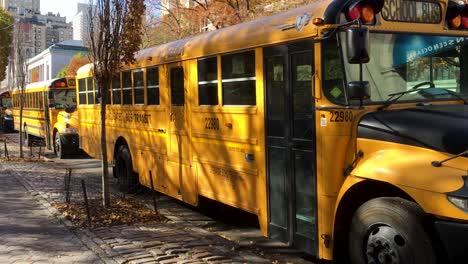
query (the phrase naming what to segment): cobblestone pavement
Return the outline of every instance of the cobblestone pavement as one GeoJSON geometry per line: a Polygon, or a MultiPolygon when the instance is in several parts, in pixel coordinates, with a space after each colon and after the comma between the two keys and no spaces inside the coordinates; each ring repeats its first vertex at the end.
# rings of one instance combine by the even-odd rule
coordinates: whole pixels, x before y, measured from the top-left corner
{"type": "Polygon", "coordinates": [[[85,246],[76,236],[65,227],[45,208],[33,197],[32,197],[16,178],[0,164],[0,212],[0,263],[102,263],[99,257],[85,246]]]}
{"type": "MultiPolygon", "coordinates": [[[[164,195],[158,195],[158,211],[171,220],[167,223],[139,224],[128,226],[116,226],[92,229],[72,229],[76,239],[80,240],[106,263],[273,263],[314,263],[304,258],[302,254],[289,250],[286,246],[260,237],[258,229],[253,231],[221,224],[207,216],[200,213],[164,195]],[[254,244],[263,245],[263,249],[257,250],[254,244]]],[[[45,200],[45,205],[52,209],[49,203],[64,202],[64,181],[65,171],[48,162],[39,162],[21,163],[7,162],[0,165],[0,170],[5,175],[14,175],[35,197],[45,200]]],[[[100,194],[100,184],[99,169],[93,168],[73,171],[71,179],[71,189],[70,193],[72,199],[81,199],[78,181],[85,178],[91,196],[100,194]]],[[[151,200],[150,190],[134,197],[149,204],[151,200]]],[[[56,216],[66,225],[70,228],[72,224],[55,212],[56,216]]],[[[84,160],[74,160],[70,162],[92,162],[84,160]]],[[[114,190],[113,195],[122,195],[114,190]]],[[[17,149],[10,147],[13,154],[17,149]]],[[[5,254],[0,252],[1,257],[5,254]]]]}

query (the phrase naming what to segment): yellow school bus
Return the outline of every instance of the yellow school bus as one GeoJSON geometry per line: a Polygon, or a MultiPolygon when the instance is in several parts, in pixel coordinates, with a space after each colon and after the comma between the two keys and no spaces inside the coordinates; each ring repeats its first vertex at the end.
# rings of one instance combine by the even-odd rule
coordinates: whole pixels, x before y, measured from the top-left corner
{"type": "Polygon", "coordinates": [[[11,109],[12,105],[11,100],[11,95],[9,91],[7,91],[0,94],[0,127],[3,131],[4,132],[9,132],[13,130],[13,118],[11,109]]]}
{"type": "MultiPolygon", "coordinates": [[[[323,0],[283,13],[139,51],[134,65],[124,66],[111,85],[106,112],[107,150],[121,189],[129,191],[136,182],[149,187],[151,174],[156,190],[196,206],[200,195],[257,215],[262,234],[285,242],[318,258],[346,263],[465,263],[468,252],[468,151],[468,10],[463,4],[445,0],[323,0]]],[[[78,108],[82,148],[92,156],[100,157],[99,114],[91,68],[89,64],[77,71],[78,108]]]]}
{"type": "Polygon", "coordinates": [[[13,101],[13,107],[14,125],[16,131],[22,126],[25,143],[30,147],[35,140],[39,144],[43,144],[49,149],[53,149],[58,158],[62,158],[77,151],[78,147],[78,120],[76,115],[72,114],[76,107],[76,101],[75,78],[62,78],[47,81],[28,84],[23,92],[16,90],[12,91],[13,101]],[[24,96],[24,105],[21,125],[20,122],[20,96],[24,96]]]}

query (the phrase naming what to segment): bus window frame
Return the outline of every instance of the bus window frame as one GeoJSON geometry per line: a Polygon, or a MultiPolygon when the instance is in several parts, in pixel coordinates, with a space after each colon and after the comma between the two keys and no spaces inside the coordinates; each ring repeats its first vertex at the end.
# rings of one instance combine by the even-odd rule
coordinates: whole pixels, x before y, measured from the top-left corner
{"type": "Polygon", "coordinates": [[[82,78],[78,79],[78,84],[77,82],[78,88],[78,94],[79,104],[77,105],[87,105],[87,91],[86,89],[87,83],[86,79],[88,78],[82,78]],[[81,94],[82,94],[86,95],[84,97],[85,101],[83,103],[81,99],[81,94]],[[83,82],[84,90],[81,89],[82,87],[81,83],[79,82],[83,82]]]}
{"type": "Polygon", "coordinates": [[[113,77],[111,80],[111,86],[112,96],[111,105],[115,106],[120,105],[122,105],[122,75],[120,71],[119,71],[117,76],[113,76],[113,77]],[[115,92],[119,92],[119,102],[117,103],[114,102],[115,98],[114,93],[117,93],[115,92]],[[118,88],[115,88],[114,85],[114,81],[118,79],[118,80],[119,85],[118,88]]]}
{"type": "Polygon", "coordinates": [[[145,89],[146,83],[145,84],[146,74],[146,69],[144,68],[137,68],[132,70],[131,70],[132,90],[132,99],[133,105],[137,106],[141,106],[146,105],[146,87],[145,89]],[[134,74],[136,73],[140,73],[140,71],[143,75],[142,76],[142,82],[143,86],[135,86],[135,79],[134,74]],[[141,103],[136,103],[136,90],[143,90],[143,102],[141,103]]]}
{"type": "Polygon", "coordinates": [[[156,65],[152,66],[149,66],[145,68],[145,73],[146,71],[145,78],[145,84],[144,82],[145,88],[145,105],[149,107],[161,107],[161,97],[160,92],[161,94],[160,87],[160,75],[161,77],[160,70],[160,65],[156,65]],[[156,69],[157,76],[156,81],[157,79],[157,85],[149,85],[149,77],[148,79],[149,74],[148,72],[153,69],[156,69]],[[155,104],[150,104],[149,101],[149,90],[152,89],[157,90],[157,103],[155,104]]]}
{"type": "Polygon", "coordinates": [[[219,67],[221,67],[220,72],[221,98],[221,106],[226,108],[241,107],[246,108],[257,107],[258,105],[257,91],[256,87],[257,81],[256,71],[257,57],[257,49],[253,48],[249,49],[240,50],[233,52],[221,54],[219,55],[220,59],[220,63],[219,67]],[[226,79],[223,78],[223,56],[231,56],[240,54],[244,54],[247,53],[253,53],[253,76],[251,77],[234,78],[226,79]],[[252,80],[254,83],[254,89],[253,87],[255,98],[255,104],[225,104],[225,90],[224,83],[246,82],[245,81],[251,82],[252,80]]]}
{"type": "Polygon", "coordinates": [[[221,70],[221,55],[215,55],[213,56],[203,57],[197,59],[197,107],[219,107],[222,98],[220,98],[220,83],[222,83],[221,70]],[[215,59],[216,61],[216,78],[215,80],[205,81],[200,81],[199,75],[200,73],[200,69],[199,65],[200,61],[205,61],[210,59],[215,59]],[[201,104],[200,101],[200,84],[203,85],[216,84],[216,104],[201,104]]]}
{"type": "Polygon", "coordinates": [[[95,91],[94,78],[91,76],[90,76],[86,78],[87,103],[87,105],[95,105],[96,103],[95,91]],[[93,102],[91,104],[89,98],[92,98],[93,102]],[[91,91],[88,86],[90,86],[89,85],[91,81],[91,91]],[[91,96],[90,94],[91,92],[91,96]]]}
{"type": "Polygon", "coordinates": [[[121,71],[121,97],[121,105],[127,106],[131,106],[134,105],[133,98],[133,77],[132,70],[128,69],[130,70],[127,70],[121,71]],[[124,74],[127,73],[129,74],[129,85],[128,87],[124,87],[124,74]],[[123,99],[125,98],[125,94],[124,91],[130,91],[130,96],[129,94],[130,100],[130,102],[127,102],[123,99]]]}

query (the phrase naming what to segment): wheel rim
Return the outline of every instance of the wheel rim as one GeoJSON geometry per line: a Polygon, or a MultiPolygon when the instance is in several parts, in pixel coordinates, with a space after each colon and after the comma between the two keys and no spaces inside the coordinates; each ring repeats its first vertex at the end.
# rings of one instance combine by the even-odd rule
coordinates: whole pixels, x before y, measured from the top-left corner
{"type": "Polygon", "coordinates": [[[58,156],[61,152],[61,148],[60,135],[58,134],[56,134],[55,141],[55,152],[58,156]]]}
{"type": "Polygon", "coordinates": [[[365,248],[365,253],[368,264],[390,264],[409,263],[413,263],[411,256],[411,250],[407,243],[408,243],[404,237],[400,235],[398,231],[391,227],[386,225],[378,225],[370,228],[368,238],[367,236],[367,241],[364,246],[365,248]]]}

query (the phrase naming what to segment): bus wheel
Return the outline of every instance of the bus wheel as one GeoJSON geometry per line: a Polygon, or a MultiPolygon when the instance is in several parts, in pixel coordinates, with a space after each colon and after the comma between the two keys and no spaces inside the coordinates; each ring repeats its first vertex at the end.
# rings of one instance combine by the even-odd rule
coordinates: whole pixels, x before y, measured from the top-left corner
{"type": "Polygon", "coordinates": [[[61,137],[59,133],[58,132],[55,134],[54,145],[54,152],[59,159],[65,158],[64,152],[63,151],[61,137]]]}
{"type": "Polygon", "coordinates": [[[118,189],[123,192],[128,193],[135,191],[138,185],[138,181],[133,169],[132,161],[129,149],[125,144],[119,147],[117,155],[116,160],[115,168],[118,182],[118,189]]]}
{"type": "Polygon", "coordinates": [[[436,263],[436,256],[434,255],[431,240],[424,228],[424,212],[416,204],[400,198],[390,198],[386,197],[371,200],[361,205],[355,213],[352,220],[349,236],[349,248],[350,262],[354,264],[367,263],[415,263],[424,263],[431,264],[436,263]]]}

